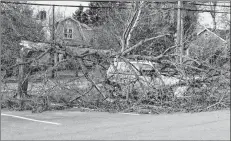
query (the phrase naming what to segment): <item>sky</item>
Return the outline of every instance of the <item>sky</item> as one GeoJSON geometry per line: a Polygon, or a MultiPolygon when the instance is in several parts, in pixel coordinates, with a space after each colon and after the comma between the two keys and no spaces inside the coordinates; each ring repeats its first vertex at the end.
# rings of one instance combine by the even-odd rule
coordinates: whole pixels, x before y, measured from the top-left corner
{"type": "MultiPolygon", "coordinates": [[[[73,1],[30,1],[30,2],[42,4],[49,4],[64,5],[77,5],[88,6],[89,2],[73,1]]],[[[56,11],[60,11],[65,17],[71,16],[77,9],[78,8],[72,7],[58,7],[57,6],[56,11]]],[[[38,9],[45,9],[49,11],[50,13],[52,8],[51,7],[43,6],[37,6],[35,6],[40,8],[38,9]]]]}
{"type": "MultiPolygon", "coordinates": [[[[202,12],[204,13],[199,13],[199,16],[198,21],[200,21],[200,23],[208,28],[210,27],[211,29],[213,26],[213,20],[211,14],[207,12],[202,12]]],[[[223,19],[224,21],[224,17],[222,20],[222,18],[224,14],[220,13],[216,13],[216,17],[217,27],[219,29],[228,29],[231,27],[227,26],[227,23],[225,23],[226,22],[230,21],[230,14],[228,14],[227,13],[226,19],[228,19],[224,22],[223,19]]],[[[216,11],[219,11],[228,12],[230,13],[230,8],[229,10],[228,7],[224,8],[225,7],[218,7],[220,6],[216,7],[216,11]]],[[[223,5],[230,6],[230,3],[225,2],[224,4],[224,2],[220,2],[220,3],[217,4],[219,5],[223,5]]],[[[210,10],[210,7],[204,6],[206,7],[201,7],[200,9],[210,10]]],[[[210,5],[210,3],[205,3],[208,5],[210,5]]]]}
{"type": "MultiPolygon", "coordinates": [[[[79,5],[88,6],[89,2],[77,1],[29,1],[31,2],[43,4],[49,4],[66,5],[79,5]]],[[[199,16],[199,21],[200,23],[208,28],[212,28],[212,18],[210,14],[206,12],[202,13],[200,13],[199,16]]],[[[58,10],[60,14],[64,17],[68,17],[72,16],[72,14],[78,9],[74,7],[56,7],[56,13],[58,10]]],[[[43,9],[47,11],[47,9],[49,13],[52,12],[52,7],[40,6],[39,5],[39,10],[43,9]]],[[[230,15],[226,18],[229,18],[230,20],[230,15]]],[[[222,24],[223,23],[218,24],[218,26],[222,24]]],[[[35,7],[38,8],[38,6],[35,7]]]]}

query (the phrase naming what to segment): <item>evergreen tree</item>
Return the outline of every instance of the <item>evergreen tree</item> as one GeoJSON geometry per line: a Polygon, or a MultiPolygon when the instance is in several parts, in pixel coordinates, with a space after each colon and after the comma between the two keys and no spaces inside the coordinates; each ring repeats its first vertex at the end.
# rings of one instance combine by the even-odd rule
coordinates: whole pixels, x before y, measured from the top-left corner
{"type": "Polygon", "coordinates": [[[74,12],[73,17],[73,18],[77,20],[81,23],[89,24],[89,22],[88,15],[83,11],[84,7],[80,5],[80,7],[74,12]]]}

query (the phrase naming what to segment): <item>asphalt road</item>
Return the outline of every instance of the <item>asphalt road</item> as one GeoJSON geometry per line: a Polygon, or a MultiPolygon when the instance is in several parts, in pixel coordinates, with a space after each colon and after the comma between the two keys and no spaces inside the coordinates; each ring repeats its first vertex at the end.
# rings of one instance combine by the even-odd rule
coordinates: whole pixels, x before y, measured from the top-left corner
{"type": "Polygon", "coordinates": [[[4,140],[81,140],[85,139],[112,140],[171,140],[230,140],[230,111],[227,110],[210,112],[180,114],[166,115],[140,115],[116,113],[116,114],[96,112],[81,112],[72,110],[70,111],[58,111],[46,112],[38,114],[32,114],[30,111],[20,112],[1,111],[1,139],[4,140]],[[37,120],[39,121],[32,121],[37,120]]]}

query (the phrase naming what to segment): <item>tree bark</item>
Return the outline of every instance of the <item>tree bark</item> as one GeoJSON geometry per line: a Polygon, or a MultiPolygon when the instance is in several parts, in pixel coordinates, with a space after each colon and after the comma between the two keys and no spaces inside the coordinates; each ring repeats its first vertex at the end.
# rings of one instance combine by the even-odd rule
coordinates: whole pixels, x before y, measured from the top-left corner
{"type": "Polygon", "coordinates": [[[210,12],[211,15],[213,20],[213,27],[212,31],[215,31],[216,29],[217,24],[216,21],[216,16],[215,9],[216,11],[217,2],[216,1],[212,2],[211,1],[211,6],[212,4],[211,9],[211,10],[215,12],[210,12]]]}
{"type": "Polygon", "coordinates": [[[137,25],[140,17],[142,7],[144,3],[143,1],[139,2],[136,2],[135,10],[132,17],[131,18],[130,20],[129,18],[129,22],[123,34],[122,41],[122,45],[121,52],[125,51],[124,50],[129,48],[130,44],[130,42],[131,34],[134,29],[137,25]]]}
{"type": "MultiPolygon", "coordinates": [[[[19,68],[18,82],[18,86],[17,97],[18,99],[22,99],[26,97],[24,96],[28,96],[27,92],[28,86],[28,80],[30,73],[29,73],[30,71],[29,64],[24,64],[26,65],[20,65],[19,68]]],[[[27,52],[23,49],[21,49],[20,52],[20,58],[18,60],[19,63],[22,63],[27,61],[26,56],[27,58],[27,52]]]]}

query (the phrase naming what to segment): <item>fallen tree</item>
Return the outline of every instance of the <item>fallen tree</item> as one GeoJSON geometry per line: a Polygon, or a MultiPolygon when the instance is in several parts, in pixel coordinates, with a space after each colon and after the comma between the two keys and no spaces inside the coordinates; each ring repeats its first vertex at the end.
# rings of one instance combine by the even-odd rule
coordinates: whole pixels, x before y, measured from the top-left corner
{"type": "MultiPolygon", "coordinates": [[[[50,42],[44,43],[37,43],[29,41],[21,41],[21,61],[7,69],[20,66],[20,70],[17,93],[15,97],[25,101],[28,97],[32,99],[32,107],[38,109],[39,106],[45,106],[44,110],[51,106],[50,102],[57,103],[61,103],[67,106],[71,106],[75,105],[82,106],[87,104],[96,108],[111,106],[120,110],[130,109],[137,105],[154,105],[161,107],[167,106],[171,108],[178,107],[184,108],[185,105],[191,104],[191,109],[198,104],[192,102],[202,102],[199,104],[210,108],[219,105],[229,105],[230,103],[222,103],[223,99],[227,97],[227,92],[218,91],[226,95],[220,98],[216,93],[221,87],[229,86],[230,82],[221,82],[222,78],[224,80],[231,78],[228,74],[230,70],[219,69],[209,64],[187,56],[183,56],[185,61],[180,65],[176,60],[177,55],[173,50],[179,46],[172,46],[156,56],[132,55],[129,53],[146,43],[170,35],[166,34],[144,39],[138,42],[134,45],[129,44],[133,32],[139,21],[140,15],[144,2],[136,2],[134,11],[131,11],[131,17],[128,21],[126,28],[121,36],[121,49],[117,52],[113,52],[109,50],[98,50],[91,48],[76,48],[57,43],[53,46],[50,42]],[[28,95],[28,89],[30,73],[30,66],[35,65],[40,66],[40,60],[46,55],[55,52],[61,54],[65,54],[70,57],[60,61],[52,67],[47,63],[48,68],[44,73],[42,88],[38,88],[37,94],[32,90],[28,95]],[[53,80],[45,76],[59,67],[60,64],[71,61],[80,66],[83,76],[77,76],[72,79],[67,81],[61,80],[53,80]],[[87,85],[83,88],[79,87],[77,82],[82,83],[86,81],[87,85]],[[93,62],[91,68],[88,68],[86,62],[93,62]],[[102,76],[99,81],[96,77],[100,74],[95,72],[99,72],[102,76]],[[115,107],[122,104],[125,104],[121,107],[115,107]],[[105,62],[110,65],[106,66],[105,62]],[[113,73],[111,76],[108,72],[113,73]],[[215,101],[213,96],[216,96],[215,101]],[[36,97],[34,99],[30,97],[36,97]],[[214,103],[219,102],[219,104],[214,103]]],[[[20,108],[23,109],[23,103],[20,108]]]]}

